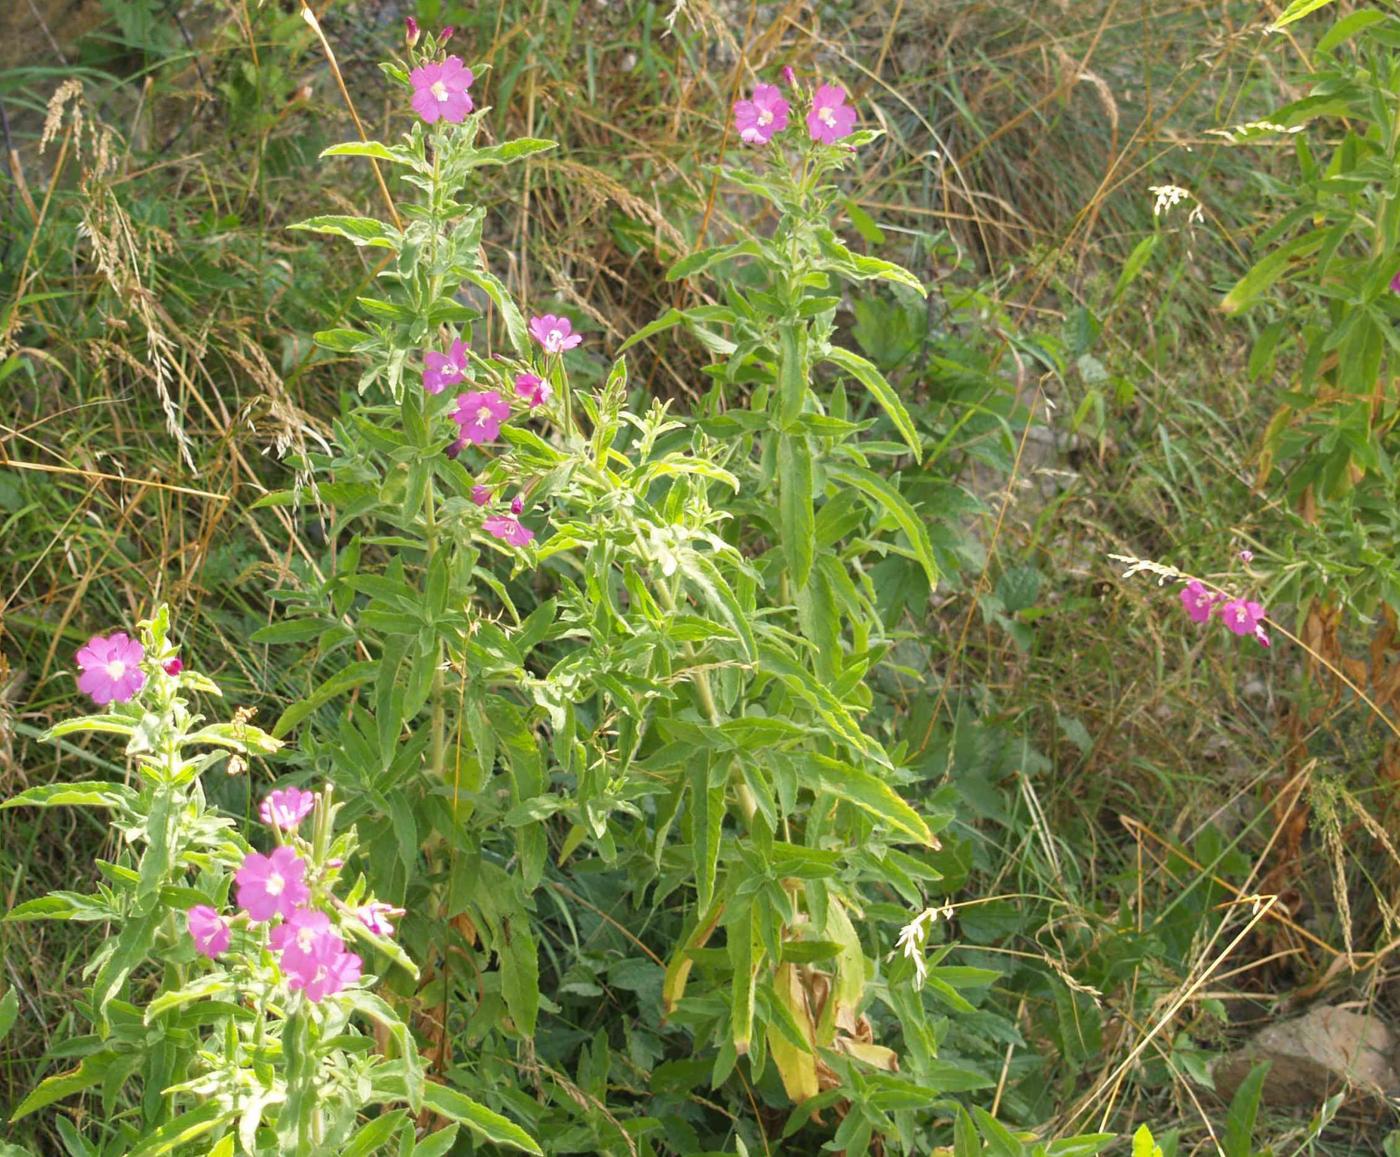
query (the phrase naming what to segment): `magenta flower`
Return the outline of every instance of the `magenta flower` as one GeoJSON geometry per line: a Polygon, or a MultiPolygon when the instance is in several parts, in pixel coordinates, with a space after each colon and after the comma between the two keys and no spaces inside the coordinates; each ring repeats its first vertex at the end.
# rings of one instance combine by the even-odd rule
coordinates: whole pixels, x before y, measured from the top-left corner
{"type": "Polygon", "coordinates": [[[428,350],[424,355],[425,368],[423,374],[423,382],[426,392],[433,395],[441,394],[448,386],[459,385],[467,379],[469,367],[466,344],[459,339],[453,342],[450,353],[446,354],[428,350]]]}
{"type": "Polygon", "coordinates": [[[535,533],[520,522],[517,517],[505,515],[495,515],[485,519],[483,525],[485,530],[494,536],[516,546],[524,546],[534,539],[535,533]]]}
{"type": "Polygon", "coordinates": [[[774,134],[787,128],[789,105],[775,85],[760,84],[755,87],[752,99],[736,101],[733,107],[735,122],[742,140],[749,144],[767,144],[774,134]]]}
{"type": "Polygon", "coordinates": [[[473,504],[479,507],[483,507],[489,504],[492,498],[492,492],[490,488],[484,485],[478,484],[473,486],[470,492],[470,498],[473,504]]]}
{"type": "Polygon", "coordinates": [[[1262,625],[1256,625],[1255,630],[1255,636],[1258,642],[1266,648],[1271,647],[1271,639],[1265,631],[1262,625]]]}
{"type": "Polygon", "coordinates": [[[250,852],[235,876],[237,901],[257,923],[279,914],[287,918],[309,898],[310,892],[304,880],[307,865],[290,846],[276,847],[268,856],[250,852]]]}
{"type": "Polygon", "coordinates": [[[273,790],[260,804],[259,815],[263,823],[284,830],[295,829],[313,809],[316,801],[316,794],[296,787],[273,790]]]}
{"type": "Polygon", "coordinates": [[[494,390],[485,392],[473,391],[457,397],[458,408],[452,416],[460,429],[459,447],[464,448],[464,443],[468,442],[480,445],[495,439],[499,433],[501,422],[510,416],[509,403],[494,390]]]}
{"type": "Polygon", "coordinates": [[[76,661],[82,672],[77,681],[78,688],[93,699],[98,706],[105,706],[112,702],[126,702],[135,696],[145,684],[146,676],[140,666],[145,656],[144,647],[124,633],[119,632],[108,637],[95,636],[76,653],[76,661]]]}
{"type": "Polygon", "coordinates": [[[412,70],[410,77],[413,90],[411,105],[426,123],[432,124],[441,119],[451,123],[460,123],[474,107],[468,91],[474,79],[472,73],[457,56],[449,56],[442,62],[425,64],[412,70]]]}
{"type": "Polygon", "coordinates": [[[528,402],[531,409],[545,404],[551,399],[552,391],[550,385],[532,373],[524,372],[516,375],[515,384],[517,394],[528,402]]]}
{"type": "Polygon", "coordinates": [[[856,119],[855,111],[846,105],[847,94],[842,87],[834,85],[821,85],[813,97],[813,106],[806,119],[811,138],[824,144],[832,144],[849,134],[854,127],[856,119]]]}
{"type": "Polygon", "coordinates": [[[188,929],[194,941],[197,952],[212,960],[228,948],[231,936],[230,925],[212,907],[205,905],[196,905],[187,912],[188,929]]]}
{"type": "Polygon", "coordinates": [[[1248,549],[1243,549],[1238,552],[1238,558],[1243,562],[1247,564],[1253,560],[1254,556],[1253,552],[1248,549]]]}
{"type": "Polygon", "coordinates": [[[530,320],[529,327],[531,333],[547,353],[556,354],[572,349],[581,343],[583,336],[572,333],[572,325],[568,318],[549,314],[534,317],[530,320]]]}
{"type": "Polygon", "coordinates": [[[1210,591],[1198,580],[1191,580],[1181,592],[1180,598],[1192,622],[1201,623],[1208,621],[1214,607],[1220,596],[1210,591]]]}
{"type": "Polygon", "coordinates": [[[784,84],[791,88],[795,88],[797,83],[797,79],[793,68],[789,65],[784,65],[781,71],[781,76],[784,84]]]}
{"type": "Polygon", "coordinates": [[[1260,625],[1266,614],[1265,608],[1259,603],[1238,598],[1224,602],[1220,607],[1218,612],[1226,627],[1239,636],[1252,635],[1258,636],[1260,632],[1260,625]]]}
{"type": "Polygon", "coordinates": [[[280,953],[280,963],[291,991],[304,990],[308,999],[314,1003],[341,990],[361,976],[362,962],[358,955],[346,951],[344,939],[332,928],[329,918],[322,912],[300,908],[269,935],[269,944],[280,953]]]}
{"type": "Polygon", "coordinates": [[[178,676],[183,670],[184,666],[182,660],[177,657],[170,660],[164,663],[163,668],[166,674],[172,677],[178,676]]]}
{"type": "Polygon", "coordinates": [[[511,514],[515,515],[519,515],[523,512],[524,506],[523,497],[517,496],[511,501],[510,508],[511,514]]]}
{"type": "Polygon", "coordinates": [[[366,927],[373,933],[380,936],[391,936],[394,931],[394,926],[390,919],[399,917],[405,914],[405,910],[379,901],[372,901],[355,910],[355,914],[366,927]]]}

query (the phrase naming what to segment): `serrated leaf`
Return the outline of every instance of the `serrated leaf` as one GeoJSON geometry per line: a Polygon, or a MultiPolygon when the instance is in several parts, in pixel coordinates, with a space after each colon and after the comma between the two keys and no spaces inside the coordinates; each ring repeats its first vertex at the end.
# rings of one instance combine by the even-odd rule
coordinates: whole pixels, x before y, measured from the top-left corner
{"type": "Polygon", "coordinates": [[[923,818],[886,783],[872,774],[833,758],[813,753],[798,757],[799,777],[811,788],[831,794],[860,808],[890,826],[927,846],[935,846],[934,838],[923,818]]]}
{"type": "Polygon", "coordinates": [[[457,1123],[465,1125],[482,1138],[495,1144],[510,1146],[529,1153],[544,1157],[544,1151],[525,1131],[513,1122],[457,1091],[431,1081],[425,1088],[423,1103],[429,1109],[457,1123]]]}
{"type": "Polygon", "coordinates": [[[843,481],[866,494],[892,515],[910,541],[916,559],[923,567],[931,588],[936,588],[940,576],[926,526],[920,516],[898,490],[882,477],[861,467],[830,461],[826,466],[827,473],[834,481],[843,481]]]}
{"type": "Polygon", "coordinates": [[[402,242],[402,235],[395,229],[373,218],[339,215],[320,215],[289,225],[288,229],[343,237],[358,246],[380,247],[397,251],[402,242]]]}
{"type": "Polygon", "coordinates": [[[837,346],[831,346],[824,355],[824,360],[836,365],[855,378],[869,391],[889,417],[917,460],[922,461],[922,445],[916,428],[908,412],[891,384],[873,363],[853,351],[837,346]]]}

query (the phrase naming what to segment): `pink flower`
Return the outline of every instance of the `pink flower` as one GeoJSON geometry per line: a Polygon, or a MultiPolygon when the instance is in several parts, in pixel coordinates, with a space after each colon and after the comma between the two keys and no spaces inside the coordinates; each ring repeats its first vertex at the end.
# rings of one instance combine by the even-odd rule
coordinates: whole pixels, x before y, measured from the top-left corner
{"type": "Polygon", "coordinates": [[[524,506],[523,497],[517,496],[511,501],[510,508],[511,514],[515,515],[519,515],[523,512],[524,506]]]}
{"type": "Polygon", "coordinates": [[[824,144],[832,144],[849,134],[854,127],[856,119],[855,111],[846,105],[847,94],[842,87],[834,85],[821,85],[813,97],[813,106],[806,119],[811,138],[824,144]]]}
{"type": "Polygon", "coordinates": [[[510,406],[495,390],[486,392],[473,391],[457,397],[458,408],[452,416],[460,429],[459,447],[464,448],[464,443],[468,442],[480,445],[495,439],[499,433],[501,422],[510,416],[510,406]]]}
{"type": "Polygon", "coordinates": [[[428,350],[424,355],[425,368],[423,374],[423,382],[426,392],[436,395],[442,392],[449,386],[459,385],[467,378],[469,366],[467,355],[467,345],[459,339],[453,342],[450,352],[446,354],[428,350]]]}
{"type": "Polygon", "coordinates": [[[1220,596],[1210,591],[1198,580],[1191,580],[1181,592],[1180,597],[1184,607],[1192,621],[1198,623],[1206,622],[1210,617],[1214,606],[1220,596]]]}
{"type": "Polygon", "coordinates": [[[380,936],[391,936],[395,930],[389,917],[399,917],[405,914],[405,910],[379,901],[372,901],[354,911],[362,923],[373,933],[380,936]]]}
{"type": "Polygon", "coordinates": [[[177,657],[167,661],[163,664],[163,668],[166,674],[172,677],[178,676],[183,670],[184,666],[182,660],[177,657]]]}
{"type": "Polygon", "coordinates": [[[1248,549],[1243,549],[1238,552],[1238,558],[1243,562],[1247,564],[1253,560],[1254,556],[1253,552],[1248,549]]]}
{"type": "Polygon", "coordinates": [[[1260,625],[1266,614],[1265,608],[1257,602],[1240,599],[1233,599],[1223,603],[1220,607],[1218,613],[1227,628],[1239,636],[1252,635],[1258,636],[1260,632],[1260,625]]]}
{"type": "Polygon", "coordinates": [[[534,539],[535,533],[523,525],[515,516],[495,515],[485,519],[483,526],[490,534],[513,545],[524,546],[534,539]]]}
{"type": "Polygon", "coordinates": [[[76,653],[76,661],[82,672],[77,681],[78,688],[93,699],[98,706],[105,706],[112,702],[126,702],[135,696],[145,684],[147,675],[139,668],[145,656],[144,647],[124,633],[119,632],[107,637],[95,636],[76,653]]]}
{"type": "Polygon", "coordinates": [[[1255,630],[1255,636],[1258,642],[1266,648],[1271,647],[1271,639],[1264,630],[1262,625],[1256,625],[1255,630]]]}
{"type": "Polygon", "coordinates": [[[231,936],[230,926],[211,906],[199,905],[187,910],[188,929],[194,941],[197,952],[212,960],[228,948],[231,936]]]}
{"type": "Polygon", "coordinates": [[[774,134],[787,128],[789,105],[775,85],[760,84],[755,87],[752,99],[736,101],[733,107],[736,125],[744,142],[751,144],[767,144],[774,134]]]}
{"type": "Polygon", "coordinates": [[[547,403],[553,394],[550,385],[532,373],[524,372],[516,375],[515,384],[517,394],[528,402],[530,407],[534,408],[547,403]]]}
{"type": "Polygon", "coordinates": [[[483,507],[489,504],[492,498],[492,492],[490,488],[484,485],[478,484],[473,486],[470,492],[470,498],[473,504],[479,507],[483,507]]]}
{"type": "Polygon", "coordinates": [[[306,864],[290,846],[276,847],[268,856],[250,852],[235,875],[237,901],[257,923],[279,914],[287,918],[309,898],[310,890],[304,881],[306,864]]]}
{"type": "Polygon", "coordinates": [[[450,123],[460,123],[474,107],[468,91],[474,79],[472,73],[457,56],[449,56],[442,62],[425,64],[412,70],[410,78],[413,89],[411,101],[412,107],[426,123],[432,124],[442,119],[450,123]]]}
{"type": "Polygon", "coordinates": [[[531,318],[529,325],[530,332],[541,345],[546,353],[557,354],[572,349],[581,343],[583,336],[572,333],[572,325],[568,318],[549,314],[531,318]]]}
{"type": "Polygon", "coordinates": [[[269,945],[281,953],[280,963],[291,990],[304,990],[309,1000],[316,1003],[359,979],[363,963],[358,955],[346,951],[343,938],[334,930],[328,917],[322,912],[309,909],[298,909],[269,934],[269,945]]]}
{"type": "Polygon", "coordinates": [[[781,76],[784,84],[791,88],[795,88],[797,83],[796,75],[793,69],[790,65],[785,65],[781,71],[781,76]]]}
{"type": "Polygon", "coordinates": [[[316,801],[316,794],[296,787],[271,791],[260,804],[259,815],[263,823],[284,830],[295,829],[313,809],[316,801]]]}

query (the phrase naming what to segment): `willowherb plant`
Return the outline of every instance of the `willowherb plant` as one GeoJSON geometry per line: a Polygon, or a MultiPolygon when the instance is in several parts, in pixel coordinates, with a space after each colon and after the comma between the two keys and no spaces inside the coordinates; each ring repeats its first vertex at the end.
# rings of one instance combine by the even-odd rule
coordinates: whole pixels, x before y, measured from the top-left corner
{"type": "MultiPolygon", "coordinates": [[[[417,969],[391,938],[394,908],[367,896],[361,875],[339,896],[342,873],[356,851],[354,831],[334,833],[338,810],[329,795],[291,786],[271,791],[259,809],[274,845],[267,854],[253,850],[234,821],[208,808],[201,778],[222,764],[275,753],[282,745],[238,712],[230,722],[210,723],[191,709],[190,694],[219,695],[213,682],[185,665],[170,640],[166,610],[139,624],[139,640],[122,633],[95,637],[77,653],[78,685],[103,711],[54,725],[48,739],[101,732],[124,737],[137,782],[86,781],[33,788],[5,801],[4,807],[82,806],[106,809],[121,846],[115,861],[96,863],[103,879],[94,895],[64,891],[18,905],[7,919],[100,921],[116,928],[84,968],[91,981],[81,1010],[97,1030],[62,1049],[79,1066],[40,1083],[12,1114],[15,1121],[74,1093],[100,1088],[103,1109],[97,1130],[84,1139],[85,1152],[154,1154],[178,1150],[251,1154],[332,1152],[362,1133],[361,1115],[369,1107],[403,1103],[416,1112],[427,1106],[449,1118],[466,1119],[460,1093],[425,1085],[419,1051],[398,1015],[370,990],[374,977],[362,975],[366,958],[416,976],[417,969]],[[358,1026],[367,1019],[383,1032],[383,1049],[358,1026]],[[223,916],[232,886],[238,912],[223,916]]],[[[523,1131],[480,1106],[468,1106],[472,1126],[493,1139],[533,1148],[523,1131]]]]}

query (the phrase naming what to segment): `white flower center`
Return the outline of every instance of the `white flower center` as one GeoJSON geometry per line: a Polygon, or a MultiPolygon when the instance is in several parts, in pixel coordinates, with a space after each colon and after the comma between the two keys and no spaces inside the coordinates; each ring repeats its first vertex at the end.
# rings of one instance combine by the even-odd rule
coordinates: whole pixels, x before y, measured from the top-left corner
{"type": "Polygon", "coordinates": [[[445,85],[442,81],[436,81],[430,87],[430,91],[435,98],[440,102],[446,102],[449,98],[449,93],[445,85]]]}
{"type": "Polygon", "coordinates": [[[314,929],[304,927],[298,931],[296,940],[298,945],[302,951],[308,952],[311,950],[315,936],[314,929]]]}
{"type": "Polygon", "coordinates": [[[494,418],[494,414],[490,408],[483,406],[477,412],[475,425],[484,426],[492,422],[494,418]]]}
{"type": "Polygon", "coordinates": [[[824,107],[818,110],[818,119],[825,125],[830,128],[836,128],[836,119],[833,110],[828,107],[824,107]]]}
{"type": "Polygon", "coordinates": [[[109,678],[113,680],[119,679],[123,677],[127,668],[125,663],[120,660],[114,660],[106,664],[105,671],[109,678]]]}
{"type": "Polygon", "coordinates": [[[551,329],[548,333],[546,343],[546,347],[552,351],[557,351],[562,344],[563,338],[563,333],[558,329],[551,329]]]}
{"type": "Polygon", "coordinates": [[[772,122],[774,118],[772,111],[765,109],[759,113],[757,120],[759,125],[766,126],[772,122]]]}
{"type": "Polygon", "coordinates": [[[284,877],[279,873],[273,872],[268,876],[265,888],[267,894],[275,897],[280,895],[284,891],[286,884],[284,877]]]}

